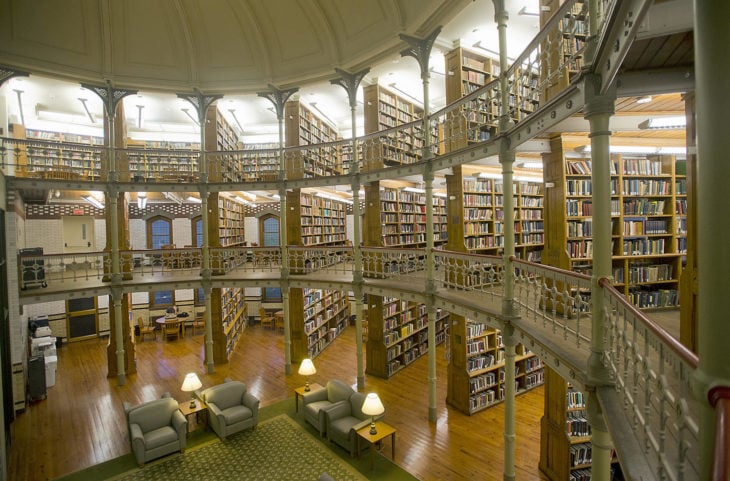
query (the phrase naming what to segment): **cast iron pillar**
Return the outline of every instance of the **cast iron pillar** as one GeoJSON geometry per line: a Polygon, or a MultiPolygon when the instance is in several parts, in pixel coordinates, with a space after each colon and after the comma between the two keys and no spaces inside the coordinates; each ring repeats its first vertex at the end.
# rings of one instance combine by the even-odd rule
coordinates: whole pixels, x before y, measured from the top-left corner
{"type": "MultiPolygon", "coordinates": [[[[101,86],[81,83],[81,86],[93,92],[102,100],[105,110],[106,122],[104,126],[108,140],[108,170],[106,188],[107,197],[110,201],[110,206],[106,210],[106,216],[110,223],[112,235],[110,241],[111,274],[110,279],[113,294],[114,293],[116,288],[120,289],[118,296],[113,295],[114,322],[113,331],[113,337],[116,344],[116,366],[115,370],[119,386],[125,385],[126,365],[125,361],[126,357],[124,346],[124,331],[121,319],[128,319],[128,315],[122,318],[121,295],[122,278],[118,229],[119,222],[117,205],[119,192],[117,187],[119,179],[118,167],[116,163],[116,142],[115,121],[117,104],[126,96],[138,92],[134,90],[113,88],[109,80],[106,86],[101,86]]],[[[110,375],[114,370],[110,361],[109,363],[110,375]]]]}
{"type": "Polygon", "coordinates": [[[356,134],[357,130],[356,114],[357,102],[357,91],[362,80],[369,71],[369,68],[353,73],[338,68],[334,69],[341,77],[331,80],[332,84],[342,86],[347,93],[351,114],[351,126],[352,134],[351,138],[352,160],[349,170],[351,181],[353,220],[353,260],[354,264],[353,279],[353,290],[355,298],[356,346],[357,370],[357,384],[359,391],[365,388],[362,324],[363,312],[363,280],[360,221],[360,198],[359,193],[360,189],[358,147],[356,134]]]}
{"type": "MultiPolygon", "coordinates": [[[[210,207],[208,200],[208,191],[202,189],[208,182],[208,170],[206,148],[206,116],[208,109],[214,102],[224,96],[220,94],[205,95],[196,88],[193,94],[182,93],[177,94],[178,98],[186,100],[195,108],[200,129],[200,153],[198,166],[201,203],[201,215],[203,235],[203,242],[201,248],[201,278],[210,280],[211,273],[210,260],[209,218],[207,214],[210,207]]],[[[209,289],[205,294],[205,313],[204,317],[205,327],[205,356],[208,373],[214,373],[214,366],[212,320],[210,297],[213,291],[209,289]]]]}
{"type": "Polygon", "coordinates": [[[297,92],[299,88],[293,88],[282,90],[273,85],[269,85],[270,91],[257,93],[258,96],[268,99],[274,106],[278,123],[279,147],[279,158],[278,181],[280,209],[280,219],[279,228],[281,253],[282,257],[280,274],[282,298],[282,306],[284,322],[284,340],[285,374],[292,374],[291,361],[291,331],[289,307],[289,264],[287,231],[286,227],[287,223],[286,185],[287,173],[284,151],[284,107],[290,96],[297,92]]]}

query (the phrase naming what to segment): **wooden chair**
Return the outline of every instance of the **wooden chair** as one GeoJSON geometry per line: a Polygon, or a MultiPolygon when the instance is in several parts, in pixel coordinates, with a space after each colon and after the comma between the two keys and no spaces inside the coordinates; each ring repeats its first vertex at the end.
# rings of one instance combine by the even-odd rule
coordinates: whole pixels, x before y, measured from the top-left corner
{"type": "MultiPolygon", "coordinates": [[[[184,324],[180,320],[174,319],[167,319],[163,325],[163,337],[167,340],[174,338],[179,338],[180,334],[181,328],[184,329],[184,324]]],[[[184,330],[183,333],[184,336],[184,330]]]]}
{"type": "Polygon", "coordinates": [[[156,336],[155,327],[151,325],[147,325],[142,317],[138,317],[137,321],[138,323],[140,340],[144,341],[144,336],[147,334],[151,334],[156,341],[156,336]]]}
{"type": "Polygon", "coordinates": [[[197,329],[201,329],[203,334],[205,331],[205,327],[204,312],[196,312],[192,326],[192,336],[196,335],[197,329]]]}
{"type": "Polygon", "coordinates": [[[262,307],[260,310],[260,319],[261,326],[267,328],[271,329],[275,329],[275,318],[271,315],[267,314],[266,310],[262,307]]]}

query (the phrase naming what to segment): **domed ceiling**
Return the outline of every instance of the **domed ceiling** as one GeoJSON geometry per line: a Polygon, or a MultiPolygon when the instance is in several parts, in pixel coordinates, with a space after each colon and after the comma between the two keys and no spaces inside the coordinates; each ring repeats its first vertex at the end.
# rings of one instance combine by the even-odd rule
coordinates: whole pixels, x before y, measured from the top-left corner
{"type": "Polygon", "coordinates": [[[260,90],[270,84],[282,87],[333,77],[334,67],[354,70],[365,67],[403,48],[399,33],[425,36],[457,15],[472,0],[123,0],[1,0],[0,5],[0,63],[37,73],[50,73],[84,81],[100,82],[109,79],[116,85],[177,91],[199,88],[203,91],[238,92],[260,90]]]}

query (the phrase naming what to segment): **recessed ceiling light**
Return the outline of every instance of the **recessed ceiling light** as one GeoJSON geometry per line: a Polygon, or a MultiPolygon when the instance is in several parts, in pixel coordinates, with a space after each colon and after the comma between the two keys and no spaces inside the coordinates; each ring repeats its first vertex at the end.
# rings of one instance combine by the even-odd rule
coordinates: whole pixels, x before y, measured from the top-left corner
{"type": "Polygon", "coordinates": [[[645,97],[641,97],[636,100],[636,103],[641,104],[648,103],[652,101],[652,96],[643,96],[645,97]]]}

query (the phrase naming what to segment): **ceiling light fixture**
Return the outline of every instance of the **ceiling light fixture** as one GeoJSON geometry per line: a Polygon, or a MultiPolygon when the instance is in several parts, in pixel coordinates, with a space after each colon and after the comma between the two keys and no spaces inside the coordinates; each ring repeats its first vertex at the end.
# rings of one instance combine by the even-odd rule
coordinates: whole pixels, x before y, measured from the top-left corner
{"type": "Polygon", "coordinates": [[[87,104],[87,99],[85,98],[78,98],[78,99],[82,104],[85,111],[89,119],[92,124],[95,124],[96,122],[93,116],[89,110],[87,104]]]}
{"type": "Polygon", "coordinates": [[[648,103],[652,101],[652,96],[648,95],[650,96],[644,96],[637,99],[636,102],[638,104],[643,104],[648,103]]]}
{"type": "Polygon", "coordinates": [[[542,170],[543,168],[543,163],[538,161],[523,161],[520,166],[523,168],[528,169],[535,169],[542,170]]]}
{"type": "Polygon", "coordinates": [[[22,101],[22,95],[24,92],[23,90],[15,89],[14,88],[14,92],[16,92],[18,104],[19,113],[21,122],[20,121],[21,125],[25,126],[24,111],[22,101]]]}
{"type": "Polygon", "coordinates": [[[90,195],[82,195],[82,198],[86,201],[93,206],[97,208],[102,209],[104,208],[104,204],[100,201],[94,197],[90,195]]]}
{"type": "Polygon", "coordinates": [[[183,203],[176,195],[170,192],[162,192],[163,196],[167,199],[179,205],[183,203]]]}
{"type": "Polygon", "coordinates": [[[202,200],[200,198],[192,196],[188,196],[186,200],[191,203],[201,204],[202,202],[202,200]]]}
{"type": "Polygon", "coordinates": [[[656,117],[650,118],[638,124],[638,129],[682,129],[686,127],[686,116],[671,116],[669,117],[656,117]]]}
{"type": "Polygon", "coordinates": [[[139,192],[137,196],[137,205],[140,210],[145,209],[147,204],[147,196],[146,192],[139,192]]]}
{"type": "MultiPolygon", "coordinates": [[[[663,155],[682,154],[686,153],[686,148],[682,147],[664,146],[665,147],[655,146],[630,146],[610,145],[610,153],[627,154],[661,154],[663,155]]],[[[575,151],[580,153],[587,154],[591,152],[591,145],[584,145],[575,148],[575,151]]]]}
{"type": "Polygon", "coordinates": [[[518,15],[525,16],[539,16],[539,12],[529,11],[527,10],[527,6],[523,6],[518,12],[518,15]]]}
{"type": "Polygon", "coordinates": [[[181,108],[181,112],[182,111],[198,126],[200,126],[200,125],[197,119],[194,118],[190,113],[188,108],[181,108]]]}
{"type": "Polygon", "coordinates": [[[136,105],[136,106],[138,110],[137,124],[137,128],[142,128],[142,111],[144,107],[144,105],[136,105]]]}
{"type": "Polygon", "coordinates": [[[425,193],[425,190],[423,189],[411,187],[404,187],[403,190],[408,192],[419,193],[425,193]]]}

